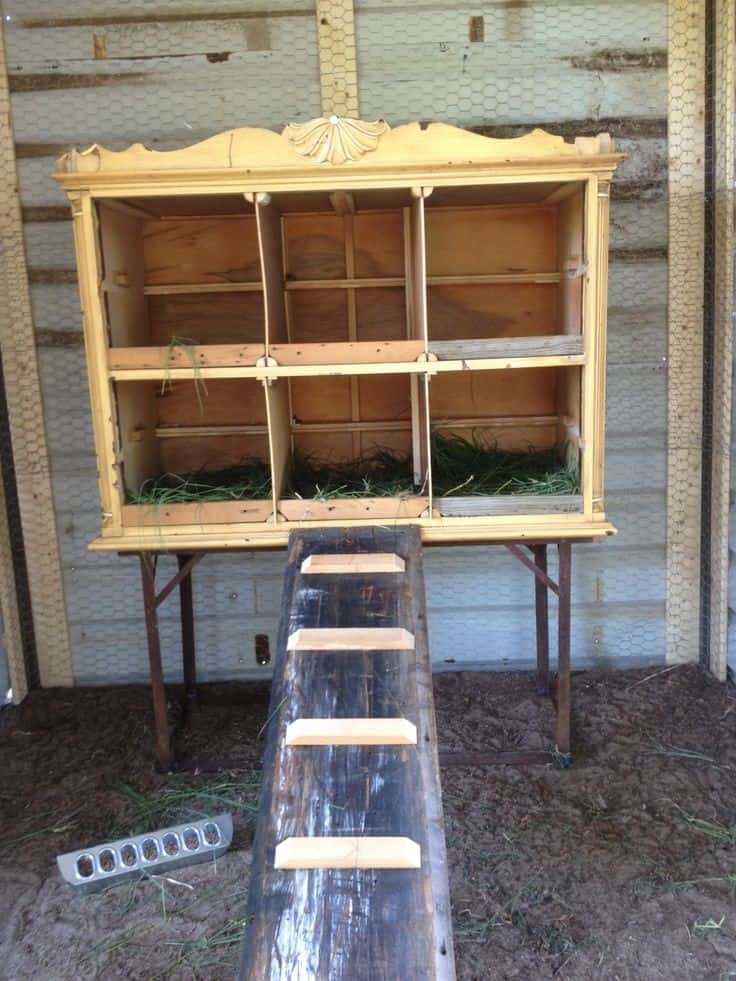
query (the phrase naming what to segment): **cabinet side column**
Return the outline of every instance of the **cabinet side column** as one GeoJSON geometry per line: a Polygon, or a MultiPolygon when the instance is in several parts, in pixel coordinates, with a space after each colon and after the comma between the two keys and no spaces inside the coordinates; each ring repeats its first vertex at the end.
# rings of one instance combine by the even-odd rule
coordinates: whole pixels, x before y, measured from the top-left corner
{"type": "Polygon", "coordinates": [[[592,518],[597,457],[596,444],[599,427],[598,415],[603,409],[602,396],[597,392],[598,376],[597,367],[600,351],[599,255],[600,251],[598,181],[597,177],[590,177],[587,183],[585,194],[585,273],[583,299],[583,336],[585,363],[582,369],[581,397],[582,401],[581,425],[581,467],[583,506],[584,514],[588,519],[592,518]]]}
{"type": "Polygon", "coordinates": [[[608,241],[610,198],[610,182],[598,181],[597,205],[598,217],[597,222],[598,242],[595,273],[597,308],[594,325],[595,331],[595,363],[587,369],[594,376],[593,405],[592,409],[593,427],[587,437],[592,449],[592,513],[605,511],[604,497],[605,435],[607,322],[608,286],[608,241]]]}
{"type": "Polygon", "coordinates": [[[101,265],[98,251],[97,224],[90,195],[86,192],[71,197],[75,246],[76,250],[89,385],[102,512],[102,535],[121,531],[121,502],[118,435],[112,385],[108,375],[106,327],[101,298],[101,265]]]}

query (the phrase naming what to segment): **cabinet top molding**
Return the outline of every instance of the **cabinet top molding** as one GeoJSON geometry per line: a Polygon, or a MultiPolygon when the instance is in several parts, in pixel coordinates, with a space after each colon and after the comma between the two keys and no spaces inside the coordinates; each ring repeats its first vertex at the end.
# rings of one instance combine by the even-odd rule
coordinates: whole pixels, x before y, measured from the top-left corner
{"type": "Polygon", "coordinates": [[[96,144],[83,151],[71,150],[58,159],[56,177],[64,186],[73,187],[151,173],[181,177],[182,173],[210,175],[215,172],[252,177],[270,173],[275,176],[322,175],[335,171],[358,173],[382,172],[394,174],[417,169],[450,170],[489,166],[500,169],[522,163],[555,165],[565,169],[589,169],[612,171],[622,155],[616,154],[610,134],[576,138],[572,143],[538,128],[517,138],[494,138],[473,133],[447,124],[411,122],[392,129],[384,120],[366,122],[345,117],[329,116],[303,123],[288,124],[281,133],[255,128],[241,128],[227,131],[185,148],[167,151],[150,150],[137,142],[124,151],[110,151],[96,144]]]}

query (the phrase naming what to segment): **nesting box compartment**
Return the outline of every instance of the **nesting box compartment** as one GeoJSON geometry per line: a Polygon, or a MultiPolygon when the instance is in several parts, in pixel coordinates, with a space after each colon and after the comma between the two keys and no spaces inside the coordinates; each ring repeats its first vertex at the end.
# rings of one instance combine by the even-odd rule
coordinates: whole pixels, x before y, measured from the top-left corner
{"type": "Polygon", "coordinates": [[[608,184],[619,159],[605,136],[568,142],[538,131],[516,140],[491,140],[438,124],[405,126],[370,138],[346,120],[324,124],[358,136],[341,144],[304,140],[295,126],[279,134],[239,129],[185,150],[157,154],[137,146],[118,154],[98,149],[62,157],[58,177],[72,199],[103,512],[102,533],[92,547],[121,550],[283,544],[291,528],[317,523],[416,522],[426,541],[581,538],[613,533],[603,503],[608,184]],[[304,460],[342,475],[353,465],[365,488],[304,488],[297,474],[304,460]],[[473,470],[483,460],[529,470],[530,478],[489,479],[473,470]],[[389,493],[375,494],[371,468],[379,458],[396,469],[389,493]],[[468,449],[468,469],[449,479],[443,450],[468,449]],[[201,482],[208,488],[202,499],[178,500],[170,486],[201,482]],[[258,478],[251,487],[217,485],[250,466],[258,478]],[[161,500],[147,499],[146,490],[165,485],[161,500]]]}

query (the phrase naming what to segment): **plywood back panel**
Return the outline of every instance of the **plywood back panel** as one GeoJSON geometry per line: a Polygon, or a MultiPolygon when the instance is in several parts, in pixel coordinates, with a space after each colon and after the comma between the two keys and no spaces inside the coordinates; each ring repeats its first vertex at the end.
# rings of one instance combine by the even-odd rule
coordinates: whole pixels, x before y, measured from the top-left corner
{"type": "Polygon", "coordinates": [[[265,434],[261,436],[235,435],[159,439],[160,467],[161,472],[184,474],[202,469],[219,470],[231,466],[236,466],[248,459],[258,459],[265,463],[269,461],[268,439],[265,434]]]}
{"type": "Polygon", "coordinates": [[[357,340],[362,341],[377,341],[402,340],[407,337],[406,304],[404,289],[400,287],[377,287],[355,290],[357,325],[357,340]]]}
{"type": "Polygon", "coordinates": [[[290,309],[289,334],[292,343],[343,342],[349,340],[347,295],[348,291],[340,289],[320,289],[290,292],[288,298],[290,309]]]}
{"type": "Polygon", "coordinates": [[[582,307],[584,246],[583,242],[584,222],[584,193],[582,189],[559,204],[559,233],[558,246],[559,268],[562,275],[558,288],[559,322],[559,333],[574,334],[582,332],[582,307]]]}
{"type": "Polygon", "coordinates": [[[150,324],[150,339],[141,343],[165,346],[175,336],[202,344],[251,343],[265,344],[265,320],[263,295],[259,292],[241,292],[243,293],[151,295],[147,297],[148,313],[150,324]]]}
{"type": "Polygon", "coordinates": [[[158,418],[157,383],[141,383],[116,383],[114,387],[117,403],[118,431],[122,457],[122,475],[124,487],[119,489],[123,495],[125,489],[136,490],[147,479],[158,475],[161,471],[161,462],[159,454],[159,442],[156,438],[156,427],[158,418]]]}
{"type": "Polygon", "coordinates": [[[363,375],[358,378],[358,390],[359,418],[363,421],[382,421],[411,420],[410,386],[408,376],[393,374],[384,376],[376,375],[363,375]]]}
{"type": "Polygon", "coordinates": [[[357,378],[357,405],[354,406],[351,394],[351,376],[325,376],[314,378],[290,378],[293,418],[296,423],[352,423],[354,429],[360,429],[360,423],[386,422],[394,424],[405,419],[409,430],[411,417],[410,389],[408,377],[401,375],[362,375],[357,378]]]}
{"type": "Polygon", "coordinates": [[[540,336],[558,333],[558,311],[557,286],[553,284],[466,284],[447,286],[430,286],[428,293],[429,340],[440,340],[540,336]]]}
{"type": "Polygon", "coordinates": [[[541,450],[549,449],[557,444],[559,437],[557,425],[553,423],[543,426],[525,424],[522,417],[516,425],[495,425],[491,422],[487,424],[477,425],[471,428],[461,426],[443,425],[435,425],[435,431],[447,436],[454,435],[466,440],[472,439],[482,445],[495,446],[499,449],[512,451],[541,450]]]}
{"type": "Polygon", "coordinates": [[[311,378],[296,378],[290,379],[293,419],[297,422],[330,422],[341,421],[346,422],[351,419],[351,397],[349,376],[326,376],[311,378]]]}
{"type": "Polygon", "coordinates": [[[404,275],[404,247],[403,214],[401,209],[391,211],[359,212],[354,217],[355,272],[356,278],[366,278],[404,275]]]}
{"type": "Polygon", "coordinates": [[[345,249],[343,217],[335,214],[295,214],[284,216],[285,228],[284,236],[286,256],[285,271],[287,279],[307,280],[320,279],[340,279],[346,277],[345,249]]]}
{"type": "Polygon", "coordinates": [[[166,384],[156,383],[159,424],[171,426],[266,425],[266,409],[262,383],[253,379],[217,379],[206,382],[206,392],[199,382],[199,396],[193,380],[184,380],[166,384]]]}
{"type": "Polygon", "coordinates": [[[513,369],[509,370],[440,373],[432,379],[430,387],[431,411],[433,423],[437,425],[452,419],[485,419],[495,416],[556,415],[557,369],[513,369]]]}
{"type": "Polygon", "coordinates": [[[428,204],[426,208],[427,267],[428,275],[466,275],[529,272],[551,272],[557,270],[557,244],[556,211],[553,206],[493,206],[477,208],[433,208],[428,204]]]}
{"type": "Polygon", "coordinates": [[[355,459],[353,436],[352,432],[336,430],[332,432],[294,432],[293,437],[293,447],[295,452],[303,456],[312,457],[321,461],[336,463],[340,463],[355,459]]]}
{"type": "Polygon", "coordinates": [[[148,331],[148,320],[145,298],[143,294],[144,268],[141,244],[142,228],[141,220],[100,203],[98,207],[99,228],[105,310],[111,345],[134,346],[147,343],[148,331]]]}
{"type": "Polygon", "coordinates": [[[256,282],[262,278],[255,216],[246,215],[238,218],[177,219],[145,222],[143,226],[143,248],[147,285],[256,282]]]}
{"type": "Polygon", "coordinates": [[[387,450],[407,457],[407,478],[411,473],[410,457],[412,448],[411,437],[411,432],[409,428],[405,430],[379,430],[361,431],[360,436],[360,453],[364,456],[372,455],[378,450],[387,450]]]}
{"type": "MultiPolygon", "coordinates": [[[[294,449],[301,454],[334,463],[342,463],[354,460],[358,457],[372,455],[377,450],[388,450],[409,457],[412,448],[411,431],[408,424],[406,430],[391,430],[372,429],[368,431],[358,431],[356,446],[355,432],[343,430],[311,432],[298,431],[293,434],[294,449]]],[[[407,465],[407,477],[411,473],[407,465]]]]}

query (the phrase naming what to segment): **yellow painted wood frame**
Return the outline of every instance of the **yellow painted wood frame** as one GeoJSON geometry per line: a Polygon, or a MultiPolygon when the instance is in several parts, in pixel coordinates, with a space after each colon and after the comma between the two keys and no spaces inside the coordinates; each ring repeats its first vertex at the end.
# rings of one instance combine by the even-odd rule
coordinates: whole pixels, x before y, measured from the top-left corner
{"type": "MultiPolygon", "coordinates": [[[[115,551],[253,548],[285,544],[291,529],[326,524],[385,524],[419,523],[425,542],[579,539],[603,537],[616,531],[605,517],[603,480],[608,214],[610,180],[621,158],[606,134],[569,142],[540,130],[509,140],[487,138],[440,123],[391,127],[384,123],[332,117],[288,126],[280,133],[255,129],[232,130],[183,150],[152,152],[138,144],[118,153],[97,146],[63,155],[55,176],[70,196],[73,212],[103,517],[101,533],[91,547],[115,551]],[[415,471],[429,474],[431,380],[447,373],[543,368],[580,372],[580,418],[566,423],[579,442],[583,506],[573,513],[496,513],[485,516],[441,516],[432,497],[431,478],[422,498],[388,499],[362,509],[356,500],[330,501],[330,507],[279,501],[294,423],[286,379],[345,376],[351,377],[353,445],[363,424],[355,421],[359,378],[374,375],[402,375],[411,381],[411,420],[386,422],[385,430],[411,429],[415,471]],[[233,195],[256,206],[263,283],[212,284],[211,292],[248,295],[262,291],[265,303],[264,355],[253,359],[241,344],[202,347],[196,367],[183,355],[161,362],[162,348],[112,350],[107,331],[96,205],[108,201],[145,221],[157,199],[200,202],[233,195]],[[582,336],[579,348],[572,336],[559,348],[519,345],[507,341],[479,356],[436,356],[427,333],[426,290],[452,288],[458,277],[426,275],[425,212],[444,194],[480,195],[490,188],[507,197],[529,187],[546,207],[564,200],[573,184],[584,197],[584,247],[578,268],[557,272],[476,276],[478,283],[560,283],[564,277],[582,276],[582,336]],[[164,521],[135,519],[135,510],[125,503],[115,392],[118,383],[189,379],[258,379],[266,388],[268,455],[273,475],[272,502],[256,502],[251,520],[239,520],[236,508],[202,505],[200,516],[173,508],[164,521]],[[354,255],[352,211],[366,194],[406,199],[404,227],[405,276],[374,277],[380,288],[404,288],[409,335],[404,340],[382,342],[374,362],[367,359],[355,332],[355,301],[364,286],[350,261],[336,288],[350,298],[349,339],[319,357],[309,351],[298,363],[278,364],[279,345],[288,337],[292,297],[325,285],[285,279],[278,247],[277,203],[306,192],[328,196],[336,213],[347,217],[348,257],[354,255]]],[[[183,287],[147,287],[148,295],[211,289],[196,283],[183,287]]],[[[205,431],[227,438],[228,427],[214,426],[205,431]]],[[[170,427],[159,426],[155,436],[175,436],[170,427]]],[[[244,426],[243,435],[263,428],[244,426]]]]}

